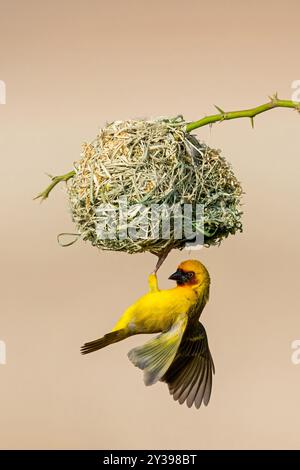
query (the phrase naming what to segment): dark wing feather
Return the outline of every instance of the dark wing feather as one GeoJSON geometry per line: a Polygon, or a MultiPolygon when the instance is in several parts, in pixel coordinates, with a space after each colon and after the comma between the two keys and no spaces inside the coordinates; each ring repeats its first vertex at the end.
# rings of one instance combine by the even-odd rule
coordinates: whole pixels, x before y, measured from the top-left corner
{"type": "Polygon", "coordinates": [[[161,380],[168,384],[170,392],[173,396],[174,400],[178,400],[180,404],[186,402],[189,408],[195,403],[196,408],[200,408],[202,401],[206,406],[209,402],[212,388],[212,376],[215,371],[211,354],[209,348],[205,327],[198,321],[187,327],[179,348],[174,360],[169,368],[161,380]]]}

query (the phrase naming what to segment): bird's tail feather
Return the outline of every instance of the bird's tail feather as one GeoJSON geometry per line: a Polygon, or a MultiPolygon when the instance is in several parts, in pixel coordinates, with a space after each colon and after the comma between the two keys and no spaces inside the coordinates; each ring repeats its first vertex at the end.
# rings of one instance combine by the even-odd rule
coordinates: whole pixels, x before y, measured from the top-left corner
{"type": "Polygon", "coordinates": [[[175,357],[178,349],[186,326],[187,320],[186,316],[182,316],[178,320],[172,327],[170,330],[149,341],[144,345],[133,349],[127,354],[132,363],[144,371],[144,379],[145,385],[152,385],[161,379],[169,368],[175,357]]]}
{"type": "Polygon", "coordinates": [[[120,329],[109,333],[98,339],[91,342],[85,343],[81,348],[81,353],[83,354],[87,354],[96,351],[105,347],[109,345],[120,341],[128,337],[129,335],[127,330],[123,329],[120,329]]]}

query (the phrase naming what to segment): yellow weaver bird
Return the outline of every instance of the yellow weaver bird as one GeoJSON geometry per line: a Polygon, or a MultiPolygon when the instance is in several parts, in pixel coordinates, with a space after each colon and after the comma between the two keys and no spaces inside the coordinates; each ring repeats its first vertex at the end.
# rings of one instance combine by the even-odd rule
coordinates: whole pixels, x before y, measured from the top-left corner
{"type": "Polygon", "coordinates": [[[187,260],[180,264],[176,272],[168,278],[177,282],[177,287],[161,291],[158,287],[156,274],[150,274],[149,279],[149,292],[138,300],[125,311],[111,332],[99,339],[85,344],[81,349],[82,355],[98,350],[136,334],[162,333],[144,345],[131,350],[127,355],[133,364],[144,371],[144,381],[146,385],[151,385],[159,381],[167,382],[172,397],[181,404],[185,402],[189,408],[195,403],[196,408],[200,408],[202,401],[206,406],[210,399],[214,366],[204,326],[198,320],[209,297],[210,278],[207,270],[203,264],[195,260],[187,260]]]}

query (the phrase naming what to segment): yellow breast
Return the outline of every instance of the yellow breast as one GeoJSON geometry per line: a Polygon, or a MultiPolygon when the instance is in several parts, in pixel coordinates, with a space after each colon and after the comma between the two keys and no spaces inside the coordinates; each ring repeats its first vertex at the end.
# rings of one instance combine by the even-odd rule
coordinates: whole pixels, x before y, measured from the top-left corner
{"type": "Polygon", "coordinates": [[[184,313],[188,312],[191,307],[197,302],[197,295],[192,289],[179,287],[167,290],[153,290],[143,296],[136,302],[126,310],[114,329],[124,328],[128,327],[134,329],[139,332],[153,333],[168,330],[174,322],[178,315],[184,313]]]}

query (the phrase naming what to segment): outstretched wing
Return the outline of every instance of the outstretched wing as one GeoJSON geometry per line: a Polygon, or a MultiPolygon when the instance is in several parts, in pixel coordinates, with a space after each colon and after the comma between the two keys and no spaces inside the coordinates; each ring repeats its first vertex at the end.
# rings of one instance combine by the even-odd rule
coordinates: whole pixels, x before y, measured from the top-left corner
{"type": "Polygon", "coordinates": [[[173,362],[184,334],[188,319],[186,314],[180,314],[170,330],[159,335],[142,346],[136,347],[127,354],[132,363],[144,371],[144,381],[146,385],[152,385],[162,378],[173,362]]]}
{"type": "Polygon", "coordinates": [[[191,407],[194,403],[197,408],[201,407],[202,400],[205,406],[209,403],[212,387],[212,376],[215,371],[214,365],[208,344],[207,335],[204,327],[200,322],[192,323],[194,324],[188,325],[174,360],[169,368],[161,380],[168,384],[170,393],[173,395],[174,400],[178,400],[180,404],[186,402],[188,407],[191,407]]]}

